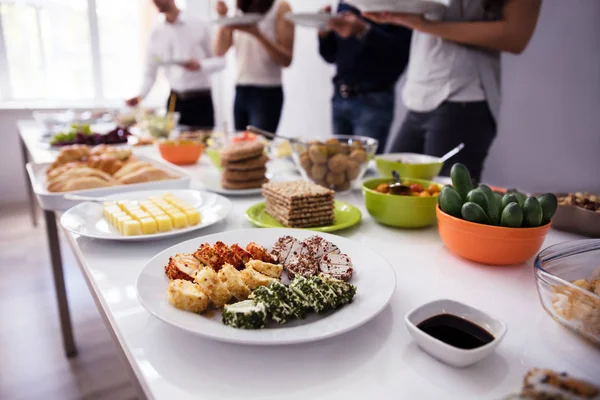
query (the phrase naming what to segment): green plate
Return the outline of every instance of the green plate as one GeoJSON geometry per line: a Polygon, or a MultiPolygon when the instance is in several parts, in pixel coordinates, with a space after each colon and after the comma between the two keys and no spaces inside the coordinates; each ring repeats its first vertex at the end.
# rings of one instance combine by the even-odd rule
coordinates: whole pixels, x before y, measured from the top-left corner
{"type": "MultiPolygon", "coordinates": [[[[335,201],[335,223],[331,225],[307,228],[305,229],[322,232],[332,232],[348,228],[359,223],[362,217],[360,210],[349,204],[339,201],[335,201]]],[[[284,226],[274,218],[266,212],[266,206],[264,202],[256,204],[247,209],[246,214],[247,219],[256,226],[264,228],[280,228],[284,226]]]]}

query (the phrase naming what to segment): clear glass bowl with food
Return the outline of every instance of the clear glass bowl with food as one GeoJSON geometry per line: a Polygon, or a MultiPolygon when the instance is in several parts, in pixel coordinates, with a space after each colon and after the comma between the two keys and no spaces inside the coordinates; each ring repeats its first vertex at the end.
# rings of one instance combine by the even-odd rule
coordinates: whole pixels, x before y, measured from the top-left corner
{"type": "Polygon", "coordinates": [[[303,178],[307,180],[339,192],[350,190],[356,182],[360,181],[366,170],[369,162],[374,156],[379,142],[372,138],[361,136],[354,136],[338,135],[324,141],[314,140],[306,142],[292,142],[292,157],[303,178]]]}
{"type": "Polygon", "coordinates": [[[558,244],[547,248],[539,253],[535,261],[535,275],[538,292],[542,305],[548,314],[556,321],[600,348],[600,240],[581,240],[558,244]]]}
{"type": "Polygon", "coordinates": [[[154,113],[145,111],[142,112],[141,121],[142,128],[146,133],[155,138],[168,138],[178,125],[180,118],[180,113],[176,112],[171,113],[165,112],[154,113]]]}

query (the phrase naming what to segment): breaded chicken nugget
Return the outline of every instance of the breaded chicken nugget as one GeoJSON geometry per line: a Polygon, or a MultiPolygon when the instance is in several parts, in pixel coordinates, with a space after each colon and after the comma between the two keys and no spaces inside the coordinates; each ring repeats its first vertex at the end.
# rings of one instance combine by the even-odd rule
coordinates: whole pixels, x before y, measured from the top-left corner
{"type": "Polygon", "coordinates": [[[200,287],[200,288],[209,298],[216,308],[221,308],[230,300],[231,294],[225,284],[220,281],[216,272],[211,268],[204,268],[196,274],[195,281],[200,287]]]}
{"type": "Polygon", "coordinates": [[[218,273],[218,276],[221,282],[225,284],[232,296],[241,301],[247,299],[251,292],[247,285],[244,282],[239,271],[230,264],[225,264],[218,273]]]}

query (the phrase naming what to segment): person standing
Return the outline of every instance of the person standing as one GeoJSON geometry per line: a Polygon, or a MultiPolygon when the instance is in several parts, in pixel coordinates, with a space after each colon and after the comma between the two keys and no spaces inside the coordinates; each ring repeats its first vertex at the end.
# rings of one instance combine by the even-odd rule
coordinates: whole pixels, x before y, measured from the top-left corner
{"type": "MultiPolygon", "coordinates": [[[[459,144],[464,142],[465,148],[452,160],[465,164],[469,169],[474,180],[480,181],[485,159],[495,137],[500,109],[500,52],[520,54],[526,47],[535,29],[542,0],[452,0],[439,20],[430,20],[418,15],[395,13],[366,14],[371,18],[383,23],[394,23],[414,30],[406,84],[403,91],[403,99],[409,110],[399,133],[392,145],[392,151],[423,153],[435,156],[441,156],[459,144]]],[[[441,175],[449,175],[452,163],[445,163],[441,175]]]]}
{"type": "MultiPolygon", "coordinates": [[[[356,135],[373,137],[379,141],[378,153],[384,150],[394,116],[395,104],[395,86],[398,79],[404,71],[408,61],[411,33],[409,29],[392,25],[378,24],[361,16],[357,8],[346,2],[341,2],[337,8],[338,14],[331,19],[327,27],[319,32],[319,50],[322,57],[326,62],[336,64],[336,74],[333,80],[335,94],[332,101],[333,129],[335,135],[356,135]]],[[[322,11],[331,13],[331,7],[326,7],[322,11]]]]}
{"type": "Polygon", "coordinates": [[[184,125],[210,128],[214,127],[214,111],[211,92],[211,84],[210,75],[225,68],[224,59],[213,55],[211,43],[210,26],[205,22],[186,14],[177,8],[174,0],[152,0],[161,14],[165,15],[165,21],[156,27],[151,33],[143,83],[139,95],[127,100],[126,104],[132,107],[137,106],[150,91],[156,79],[156,75],[159,67],[164,64],[167,79],[171,88],[171,96],[174,96],[175,110],[181,114],[180,123],[184,125]]]}
{"type": "MultiPolygon", "coordinates": [[[[285,14],[292,12],[288,2],[283,0],[237,0],[237,13],[258,13],[263,15],[261,21],[255,25],[223,26],[217,30],[214,43],[214,53],[223,57],[230,49],[235,46],[237,71],[236,78],[236,91],[234,107],[235,130],[245,130],[249,124],[271,132],[276,132],[280,121],[284,98],[282,83],[282,69],[291,65],[293,57],[294,37],[294,25],[285,19],[285,14]]],[[[219,1],[216,6],[217,13],[221,16],[227,16],[228,9],[223,1],[219,1]]]]}

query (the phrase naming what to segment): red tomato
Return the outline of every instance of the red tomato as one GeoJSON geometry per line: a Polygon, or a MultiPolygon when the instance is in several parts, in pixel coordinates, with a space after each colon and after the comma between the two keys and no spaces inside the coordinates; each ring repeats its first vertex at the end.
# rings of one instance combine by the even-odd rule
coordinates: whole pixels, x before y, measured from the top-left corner
{"type": "Polygon", "coordinates": [[[239,135],[232,138],[232,142],[235,143],[245,142],[247,141],[252,142],[250,141],[255,141],[257,137],[255,134],[247,131],[239,135]]]}

